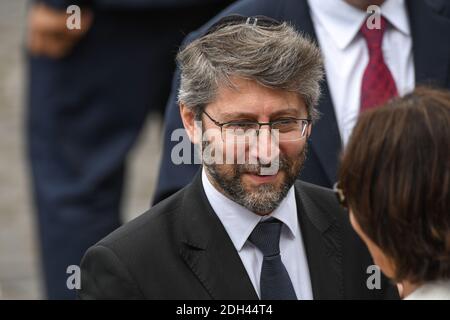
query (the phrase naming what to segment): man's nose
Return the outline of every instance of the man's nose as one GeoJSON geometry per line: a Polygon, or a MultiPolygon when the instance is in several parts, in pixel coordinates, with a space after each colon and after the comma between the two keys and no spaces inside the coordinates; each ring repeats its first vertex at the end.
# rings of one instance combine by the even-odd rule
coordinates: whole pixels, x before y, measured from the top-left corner
{"type": "Polygon", "coordinates": [[[271,132],[268,126],[264,126],[260,128],[260,129],[256,139],[257,144],[252,144],[250,149],[250,153],[251,157],[256,158],[262,164],[271,164],[274,160],[278,159],[280,153],[278,140],[276,137],[277,132],[271,132]]]}

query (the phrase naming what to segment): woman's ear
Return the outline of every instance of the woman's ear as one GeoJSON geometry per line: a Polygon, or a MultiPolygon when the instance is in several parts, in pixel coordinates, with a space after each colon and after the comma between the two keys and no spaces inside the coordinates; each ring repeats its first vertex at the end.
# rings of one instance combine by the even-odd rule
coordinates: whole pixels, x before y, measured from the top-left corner
{"type": "Polygon", "coordinates": [[[198,132],[199,134],[198,130],[202,128],[197,126],[196,127],[195,114],[193,110],[182,103],[179,104],[181,118],[185,129],[189,137],[189,138],[193,144],[196,144],[200,142],[201,138],[199,140],[198,132]]]}

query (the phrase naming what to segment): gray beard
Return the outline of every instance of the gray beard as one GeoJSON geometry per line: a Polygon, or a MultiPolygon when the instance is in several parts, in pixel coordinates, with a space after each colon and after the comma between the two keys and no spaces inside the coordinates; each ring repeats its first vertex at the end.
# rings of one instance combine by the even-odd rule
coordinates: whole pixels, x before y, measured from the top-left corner
{"type": "Polygon", "coordinates": [[[307,145],[304,148],[298,155],[300,162],[295,163],[281,156],[279,160],[279,171],[285,171],[285,180],[279,188],[270,184],[263,184],[251,192],[245,190],[241,182],[242,173],[259,173],[261,168],[265,166],[260,164],[236,164],[234,167],[234,173],[232,177],[224,177],[219,170],[219,165],[213,164],[203,164],[208,173],[213,180],[213,184],[226,196],[233,201],[241,205],[251,211],[259,215],[266,215],[272,212],[279,206],[281,202],[286,196],[298,177],[306,159],[307,145]]]}

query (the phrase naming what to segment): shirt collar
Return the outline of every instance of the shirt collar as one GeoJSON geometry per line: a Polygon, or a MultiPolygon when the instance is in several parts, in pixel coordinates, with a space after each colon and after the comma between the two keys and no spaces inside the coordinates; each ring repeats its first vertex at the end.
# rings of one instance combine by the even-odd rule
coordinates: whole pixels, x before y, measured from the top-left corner
{"type": "MultiPolygon", "coordinates": [[[[308,3],[311,9],[312,16],[314,21],[322,26],[333,40],[338,48],[342,50],[346,48],[351,43],[358,33],[361,26],[367,18],[367,13],[349,4],[343,0],[323,0],[317,1],[309,0],[308,3]]],[[[407,35],[410,35],[410,28],[405,6],[404,0],[386,0],[381,6],[381,12],[386,19],[397,29],[407,35]]]]}
{"type": "Polygon", "coordinates": [[[404,300],[425,300],[448,299],[450,296],[450,280],[438,280],[436,281],[426,282],[414,291],[404,298],[404,300]]]}
{"type": "Polygon", "coordinates": [[[406,8],[405,1],[403,0],[386,0],[381,7],[381,11],[384,16],[390,23],[394,27],[401,32],[408,36],[411,36],[409,21],[406,8]]]}
{"type": "Polygon", "coordinates": [[[299,236],[297,227],[298,221],[294,187],[291,187],[287,195],[282,201],[276,210],[269,215],[264,217],[257,215],[241,205],[231,200],[219,191],[211,184],[204,168],[202,168],[202,182],[205,193],[213,209],[221,221],[237,251],[241,251],[248,238],[253,230],[260,221],[273,217],[283,222],[288,228],[291,237],[296,238],[299,236]]]}

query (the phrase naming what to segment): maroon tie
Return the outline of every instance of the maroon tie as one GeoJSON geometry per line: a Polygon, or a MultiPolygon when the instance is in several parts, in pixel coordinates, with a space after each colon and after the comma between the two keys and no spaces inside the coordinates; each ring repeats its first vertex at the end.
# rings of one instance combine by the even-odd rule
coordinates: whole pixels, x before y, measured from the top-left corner
{"type": "Polygon", "coordinates": [[[389,99],[398,95],[396,84],[390,71],[384,60],[382,49],[382,40],[386,28],[387,22],[385,18],[381,15],[381,23],[379,29],[368,29],[367,24],[363,24],[360,31],[366,41],[369,54],[369,61],[363,75],[361,89],[361,112],[373,107],[376,107],[381,105],[388,101],[389,99]]]}

